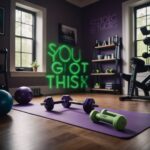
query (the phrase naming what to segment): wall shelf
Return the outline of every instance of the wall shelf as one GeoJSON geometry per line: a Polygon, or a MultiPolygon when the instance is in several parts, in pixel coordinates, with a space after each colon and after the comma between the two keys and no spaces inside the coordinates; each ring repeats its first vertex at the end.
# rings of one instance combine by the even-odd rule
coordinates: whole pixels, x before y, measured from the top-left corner
{"type": "Polygon", "coordinates": [[[114,92],[116,90],[112,89],[107,89],[97,88],[93,88],[90,90],[95,91],[107,91],[114,92]]]}
{"type": "Polygon", "coordinates": [[[115,59],[95,59],[91,61],[93,62],[104,62],[115,61],[117,59],[113,58],[115,59]]]}
{"type": "Polygon", "coordinates": [[[115,75],[115,73],[91,73],[92,76],[110,76],[115,75]]]}
{"type": "Polygon", "coordinates": [[[107,48],[111,48],[115,47],[115,44],[111,44],[111,45],[99,46],[95,46],[95,49],[100,49],[107,48]]]}
{"type": "MultiPolygon", "coordinates": [[[[94,47],[93,53],[93,57],[91,61],[92,63],[92,67],[90,77],[91,87],[91,91],[114,92],[114,93],[117,92],[121,93],[122,91],[122,83],[120,74],[122,69],[121,52],[121,38],[117,36],[112,37],[115,38],[110,42],[113,43],[114,41],[114,44],[108,45],[99,45],[94,47]],[[102,87],[100,88],[94,88],[96,87],[102,87]]],[[[101,41],[100,43],[102,43],[101,41]]]]}

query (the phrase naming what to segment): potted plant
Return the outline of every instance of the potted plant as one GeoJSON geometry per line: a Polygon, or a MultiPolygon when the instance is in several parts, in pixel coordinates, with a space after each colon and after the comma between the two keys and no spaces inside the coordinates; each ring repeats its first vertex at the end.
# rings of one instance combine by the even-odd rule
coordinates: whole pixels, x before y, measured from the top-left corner
{"type": "Polygon", "coordinates": [[[35,71],[36,73],[39,66],[39,63],[38,65],[37,60],[35,60],[31,65],[33,69],[34,73],[35,71]]]}

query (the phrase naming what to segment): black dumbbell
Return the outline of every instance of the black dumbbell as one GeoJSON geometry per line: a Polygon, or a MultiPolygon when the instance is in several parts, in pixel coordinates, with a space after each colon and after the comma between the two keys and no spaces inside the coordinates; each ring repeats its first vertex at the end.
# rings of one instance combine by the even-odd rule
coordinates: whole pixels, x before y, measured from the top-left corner
{"type": "Polygon", "coordinates": [[[83,108],[86,113],[90,113],[95,107],[98,107],[98,105],[95,105],[95,103],[94,99],[90,98],[86,98],[86,101],[85,99],[84,103],[77,102],[72,100],[72,98],[68,95],[64,95],[63,97],[62,95],[61,101],[56,101],[54,102],[52,98],[53,97],[46,97],[46,98],[43,103],[40,104],[43,105],[44,105],[47,110],[47,111],[51,111],[53,108],[55,104],[59,104],[60,103],[62,104],[64,108],[68,108],[72,105],[70,104],[83,105],[83,108]]]}
{"type": "Polygon", "coordinates": [[[56,101],[54,102],[52,97],[51,96],[47,96],[49,97],[46,97],[43,103],[40,104],[43,105],[44,105],[47,111],[51,111],[54,107],[54,104],[58,104],[63,102],[61,101],[56,101]]]}
{"type": "MultiPolygon", "coordinates": [[[[43,103],[40,104],[43,105],[44,105],[47,110],[47,111],[51,111],[54,107],[55,104],[62,104],[64,108],[69,108],[71,104],[72,103],[65,103],[65,101],[64,100],[58,101],[54,101],[52,97],[51,96],[47,96],[49,97],[46,97],[43,103]]],[[[66,101],[71,101],[72,99],[69,95],[65,95],[63,96],[66,101]]]]}

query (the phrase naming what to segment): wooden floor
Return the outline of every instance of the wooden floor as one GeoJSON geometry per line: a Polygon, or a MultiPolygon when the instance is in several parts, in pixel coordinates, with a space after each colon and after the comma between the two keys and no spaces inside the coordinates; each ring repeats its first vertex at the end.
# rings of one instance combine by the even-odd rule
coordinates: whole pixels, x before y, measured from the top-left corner
{"type": "MultiPolygon", "coordinates": [[[[12,110],[7,117],[0,119],[0,150],[54,150],[91,150],[150,150],[150,129],[148,129],[134,138],[129,140],[125,140],[117,138],[103,134],[94,132],[84,129],[76,127],[55,121],[35,116],[13,110],[12,110]]],[[[150,102],[139,102],[135,101],[131,102],[130,101],[120,102],[117,95],[85,94],[75,94],[71,96],[77,100],[81,101],[88,97],[93,97],[97,103],[100,107],[117,109],[133,111],[139,112],[150,113],[150,102]]],[[[39,103],[43,101],[44,97],[40,98],[33,99],[33,103],[39,103]]],[[[58,101],[60,96],[53,96],[58,101]]]]}

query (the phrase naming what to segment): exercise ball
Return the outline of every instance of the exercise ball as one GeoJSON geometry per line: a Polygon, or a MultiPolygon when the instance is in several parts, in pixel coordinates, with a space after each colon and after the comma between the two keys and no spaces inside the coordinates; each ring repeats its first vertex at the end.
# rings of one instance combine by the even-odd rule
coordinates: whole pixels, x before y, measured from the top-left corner
{"type": "Polygon", "coordinates": [[[33,93],[31,89],[31,88],[24,86],[20,87],[15,91],[14,97],[17,102],[21,105],[25,105],[29,103],[32,99],[33,97],[33,93]]]}
{"type": "Polygon", "coordinates": [[[4,90],[0,90],[0,116],[4,116],[5,115],[11,110],[13,103],[13,99],[10,93],[4,90]]]}

